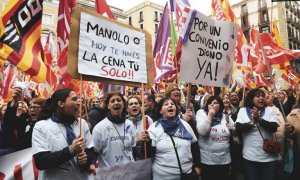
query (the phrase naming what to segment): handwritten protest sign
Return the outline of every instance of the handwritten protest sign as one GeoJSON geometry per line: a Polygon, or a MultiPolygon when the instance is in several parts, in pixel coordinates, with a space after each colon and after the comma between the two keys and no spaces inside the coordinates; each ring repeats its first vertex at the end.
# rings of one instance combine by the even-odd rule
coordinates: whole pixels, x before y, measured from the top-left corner
{"type": "Polygon", "coordinates": [[[79,79],[79,73],[83,75],[83,80],[107,82],[113,84],[135,86],[139,86],[143,83],[149,86],[153,85],[152,66],[151,39],[149,33],[143,30],[135,28],[125,24],[115,21],[109,19],[96,13],[80,7],[76,7],[72,15],[71,32],[71,37],[68,56],[68,72],[75,78],[79,79]]]}
{"type": "Polygon", "coordinates": [[[238,27],[236,24],[224,21],[216,21],[206,16],[201,13],[197,12],[192,24],[188,35],[188,39],[185,45],[183,45],[182,52],[182,60],[181,64],[180,73],[181,81],[196,83],[204,85],[212,85],[217,87],[221,87],[229,85],[232,72],[234,53],[236,42],[237,33],[238,27]]]}
{"type": "MultiPolygon", "coordinates": [[[[134,162],[121,165],[114,166],[109,168],[100,168],[97,172],[95,177],[93,177],[97,180],[151,180],[151,173],[152,175],[151,167],[152,167],[150,158],[148,158],[148,159],[136,161],[134,162]]],[[[89,180],[94,179],[90,175],[89,180]]]]}

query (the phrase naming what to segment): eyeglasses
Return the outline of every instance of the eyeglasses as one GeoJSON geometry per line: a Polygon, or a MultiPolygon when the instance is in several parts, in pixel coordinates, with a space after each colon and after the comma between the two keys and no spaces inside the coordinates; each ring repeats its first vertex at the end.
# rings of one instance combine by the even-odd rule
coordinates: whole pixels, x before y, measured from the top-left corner
{"type": "Polygon", "coordinates": [[[29,109],[31,109],[36,110],[42,108],[39,106],[30,106],[29,109]]]}

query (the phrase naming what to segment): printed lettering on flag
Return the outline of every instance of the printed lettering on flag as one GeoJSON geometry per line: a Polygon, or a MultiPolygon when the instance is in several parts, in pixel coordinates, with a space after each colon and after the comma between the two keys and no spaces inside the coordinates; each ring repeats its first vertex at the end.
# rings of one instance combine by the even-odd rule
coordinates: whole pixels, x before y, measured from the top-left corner
{"type": "Polygon", "coordinates": [[[41,82],[45,81],[47,68],[43,62],[43,58],[41,55],[43,50],[40,39],[41,37],[41,22],[43,6],[43,0],[28,1],[14,0],[10,0],[7,5],[5,9],[1,14],[0,29],[0,59],[4,59],[10,62],[15,65],[22,71],[29,75],[34,76],[37,81],[41,82]]]}

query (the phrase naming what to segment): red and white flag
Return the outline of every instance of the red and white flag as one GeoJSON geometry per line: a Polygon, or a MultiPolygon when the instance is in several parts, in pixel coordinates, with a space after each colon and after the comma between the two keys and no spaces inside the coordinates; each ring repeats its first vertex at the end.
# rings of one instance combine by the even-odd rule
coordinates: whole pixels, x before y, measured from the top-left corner
{"type": "Polygon", "coordinates": [[[17,76],[18,72],[16,67],[10,64],[6,67],[6,68],[3,75],[3,79],[2,83],[4,86],[0,89],[1,93],[0,93],[3,99],[9,100],[12,94],[11,88],[13,88],[13,85],[17,79],[17,76]]]}

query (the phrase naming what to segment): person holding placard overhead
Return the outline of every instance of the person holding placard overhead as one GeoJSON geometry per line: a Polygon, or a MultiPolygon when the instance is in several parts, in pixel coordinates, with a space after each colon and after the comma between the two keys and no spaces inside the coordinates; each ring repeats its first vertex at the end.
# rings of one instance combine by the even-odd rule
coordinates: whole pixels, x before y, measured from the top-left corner
{"type": "Polygon", "coordinates": [[[94,127],[92,135],[93,137],[95,151],[97,152],[99,161],[100,167],[109,167],[117,165],[123,164],[134,161],[132,149],[136,144],[132,121],[126,119],[126,110],[125,106],[126,102],[122,94],[118,92],[114,92],[107,95],[106,103],[105,103],[108,110],[106,118],[101,121],[94,127]]]}
{"type": "Polygon", "coordinates": [[[87,123],[83,120],[80,121],[76,115],[79,108],[76,104],[77,97],[74,91],[69,88],[61,89],[54,92],[51,98],[47,99],[46,103],[48,108],[48,115],[47,119],[37,122],[34,127],[32,137],[32,147],[34,162],[39,171],[38,179],[61,179],[65,178],[72,179],[88,179],[88,173],[91,169],[95,172],[94,166],[91,164],[95,162],[93,144],[92,138],[87,123]]]}

